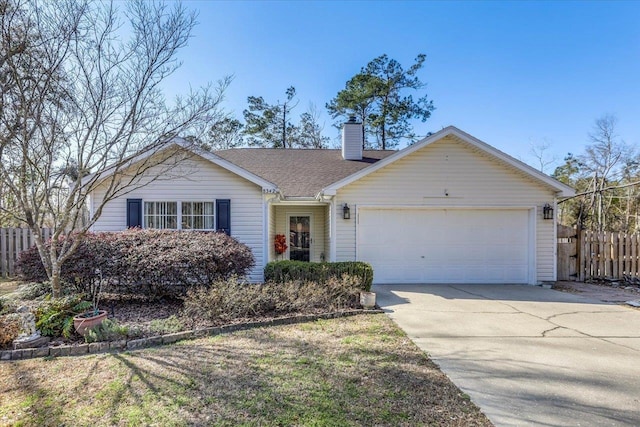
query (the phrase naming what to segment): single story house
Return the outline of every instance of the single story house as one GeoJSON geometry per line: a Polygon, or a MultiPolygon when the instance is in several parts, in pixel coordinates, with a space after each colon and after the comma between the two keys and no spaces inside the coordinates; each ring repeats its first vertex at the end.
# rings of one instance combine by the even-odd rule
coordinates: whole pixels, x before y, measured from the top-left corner
{"type": "MultiPolygon", "coordinates": [[[[132,226],[181,229],[222,229],[250,247],[257,265],[248,278],[253,281],[263,280],[263,268],[270,260],[289,259],[313,262],[362,260],[374,267],[374,283],[511,283],[534,284],[556,280],[556,222],[553,218],[557,197],[574,195],[574,190],[453,126],[448,127],[399,151],[370,151],[362,149],[362,124],[350,120],[342,128],[342,150],[242,148],[211,152],[194,148],[184,140],[175,138],[153,155],[161,155],[163,150],[187,150],[192,154],[179,166],[182,173],[174,173],[170,179],[152,179],[154,168],[148,169],[149,178],[146,184],[107,202],[93,231],[118,231],[132,226]],[[276,235],[285,235],[288,248],[285,253],[277,254],[273,243],[276,235]]],[[[90,210],[92,215],[104,193],[99,186],[90,195],[90,210]]]]}

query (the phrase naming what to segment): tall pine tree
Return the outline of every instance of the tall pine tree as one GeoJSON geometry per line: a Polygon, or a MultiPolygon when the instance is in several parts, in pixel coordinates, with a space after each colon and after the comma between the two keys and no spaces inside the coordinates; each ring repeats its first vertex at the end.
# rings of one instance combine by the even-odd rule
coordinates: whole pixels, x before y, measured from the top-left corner
{"type": "Polygon", "coordinates": [[[391,59],[385,54],[371,61],[346,83],[345,89],[341,90],[326,106],[332,117],[344,120],[351,116],[355,116],[361,120],[365,127],[365,135],[374,137],[374,141],[368,142],[366,136],[362,147],[388,149],[397,146],[400,140],[405,139],[413,140],[415,136],[411,120],[418,119],[424,122],[428,119],[434,109],[433,102],[424,95],[415,100],[407,91],[421,91],[425,85],[416,75],[422,67],[426,58],[424,54],[418,55],[413,65],[405,71],[398,61],[391,59]]]}

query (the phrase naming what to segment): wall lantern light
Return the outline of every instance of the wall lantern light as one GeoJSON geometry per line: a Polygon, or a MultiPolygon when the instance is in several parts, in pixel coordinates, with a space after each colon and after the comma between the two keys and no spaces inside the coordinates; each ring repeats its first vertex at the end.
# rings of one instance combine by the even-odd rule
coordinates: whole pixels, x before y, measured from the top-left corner
{"type": "Polygon", "coordinates": [[[552,219],[554,218],[553,211],[554,213],[554,209],[548,204],[550,203],[546,203],[543,208],[543,218],[546,220],[552,219]]]}
{"type": "Polygon", "coordinates": [[[348,220],[350,219],[350,209],[347,203],[346,202],[343,206],[343,219],[348,220]]]}

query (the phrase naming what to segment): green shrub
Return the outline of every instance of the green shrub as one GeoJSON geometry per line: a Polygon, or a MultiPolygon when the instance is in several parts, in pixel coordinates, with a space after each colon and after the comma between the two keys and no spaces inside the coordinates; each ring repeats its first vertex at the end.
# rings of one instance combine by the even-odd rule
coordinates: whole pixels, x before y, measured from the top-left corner
{"type": "Polygon", "coordinates": [[[268,263],[265,267],[264,274],[266,282],[284,282],[293,280],[312,281],[320,283],[324,283],[331,278],[340,278],[345,274],[360,279],[360,290],[370,291],[373,279],[373,270],[370,264],[358,261],[348,262],[335,262],[317,263],[297,261],[282,260],[268,263]]]}
{"type": "Polygon", "coordinates": [[[27,300],[34,300],[46,295],[51,292],[51,286],[49,281],[45,280],[44,282],[33,282],[24,284],[19,286],[18,291],[20,298],[27,300]]]}
{"type": "Polygon", "coordinates": [[[207,288],[202,287],[189,290],[184,301],[183,314],[191,319],[228,321],[246,318],[270,315],[280,315],[309,312],[320,310],[327,311],[338,310],[357,306],[357,301],[360,290],[360,279],[345,274],[342,278],[331,277],[323,283],[297,280],[291,280],[281,283],[269,282],[262,284],[251,284],[241,283],[233,279],[217,281],[207,288]]]}
{"type": "Polygon", "coordinates": [[[77,295],[75,296],[70,296],[54,299],[48,299],[39,305],[35,312],[36,322],[36,328],[40,331],[43,336],[58,337],[63,336],[68,338],[74,333],[73,322],[73,317],[84,312],[92,308],[91,303],[82,299],[82,296],[77,295]]]}
{"type": "Polygon", "coordinates": [[[165,334],[179,332],[184,330],[184,324],[174,315],[164,319],[157,319],[150,322],[150,326],[149,328],[151,332],[159,334],[165,334]]]}
{"type": "Polygon", "coordinates": [[[109,319],[104,319],[101,324],[88,330],[85,334],[84,338],[87,343],[106,341],[114,341],[127,338],[129,334],[129,327],[119,325],[115,320],[109,319]]]}

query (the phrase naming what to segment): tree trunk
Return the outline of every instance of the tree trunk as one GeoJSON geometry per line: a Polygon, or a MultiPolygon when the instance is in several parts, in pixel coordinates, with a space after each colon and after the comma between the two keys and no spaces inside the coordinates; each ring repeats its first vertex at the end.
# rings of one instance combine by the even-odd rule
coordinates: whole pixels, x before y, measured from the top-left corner
{"type": "Polygon", "coordinates": [[[366,134],[365,130],[366,120],[366,112],[364,109],[361,111],[362,131],[362,146],[363,152],[366,148],[366,134]]]}
{"type": "Polygon", "coordinates": [[[287,148],[286,139],[286,103],[283,108],[283,112],[282,131],[282,148],[287,148]]]}
{"type": "Polygon", "coordinates": [[[61,280],[60,273],[60,269],[57,262],[54,262],[52,266],[52,272],[50,280],[51,280],[52,298],[60,298],[62,295],[61,280]]]}

